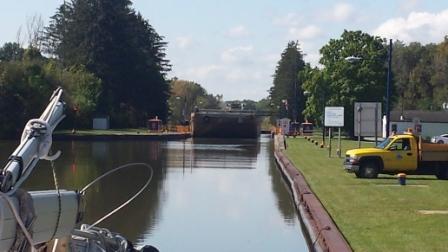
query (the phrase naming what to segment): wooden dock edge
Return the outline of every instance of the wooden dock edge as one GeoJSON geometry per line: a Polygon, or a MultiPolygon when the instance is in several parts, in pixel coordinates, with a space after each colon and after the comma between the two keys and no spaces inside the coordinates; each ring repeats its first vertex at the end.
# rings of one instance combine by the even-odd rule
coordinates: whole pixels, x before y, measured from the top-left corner
{"type": "Polygon", "coordinates": [[[333,251],[338,252],[353,251],[349,244],[320,201],[310,188],[303,175],[288,158],[284,153],[285,146],[284,137],[280,135],[276,135],[274,141],[274,154],[277,165],[283,176],[292,194],[295,205],[304,227],[306,228],[308,245],[311,251],[333,251]]]}

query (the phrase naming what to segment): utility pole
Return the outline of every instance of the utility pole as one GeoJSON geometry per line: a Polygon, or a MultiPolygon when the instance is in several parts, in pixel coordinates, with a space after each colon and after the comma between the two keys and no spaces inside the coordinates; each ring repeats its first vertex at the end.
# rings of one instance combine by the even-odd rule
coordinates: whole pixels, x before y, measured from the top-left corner
{"type": "Polygon", "coordinates": [[[325,98],[326,100],[325,95],[325,91],[324,89],[323,95],[322,104],[323,108],[322,113],[322,144],[324,148],[325,146],[325,98]]]}
{"type": "Polygon", "coordinates": [[[294,81],[294,97],[293,114],[293,122],[297,122],[298,118],[298,102],[297,85],[297,81],[294,81]]]}
{"type": "Polygon", "coordinates": [[[392,39],[389,40],[388,59],[388,69],[387,74],[386,101],[386,137],[389,137],[390,125],[390,90],[392,74],[391,68],[392,60],[392,39]]]}

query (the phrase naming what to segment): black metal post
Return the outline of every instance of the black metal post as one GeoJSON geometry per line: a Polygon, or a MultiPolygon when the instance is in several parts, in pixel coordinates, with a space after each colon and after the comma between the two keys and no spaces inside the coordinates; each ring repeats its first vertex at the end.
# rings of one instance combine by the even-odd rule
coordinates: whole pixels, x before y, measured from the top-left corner
{"type": "Polygon", "coordinates": [[[378,103],[376,103],[375,106],[375,123],[374,121],[375,125],[375,146],[379,145],[378,144],[378,103]]]}
{"type": "Polygon", "coordinates": [[[323,103],[322,119],[322,144],[325,148],[325,90],[323,93],[323,100],[322,105],[323,103]]]}
{"type": "Polygon", "coordinates": [[[358,137],[358,148],[361,148],[361,127],[362,125],[361,126],[362,119],[361,121],[362,112],[361,114],[362,110],[361,104],[360,106],[359,104],[357,108],[358,116],[358,127],[357,131],[358,137]]]}
{"type": "Polygon", "coordinates": [[[297,122],[298,118],[298,100],[297,87],[297,83],[298,82],[294,81],[294,96],[293,113],[293,118],[292,118],[294,122],[297,122]]]}
{"type": "Polygon", "coordinates": [[[331,156],[331,146],[332,148],[331,144],[332,130],[331,126],[330,128],[329,126],[329,135],[328,133],[329,139],[329,143],[328,154],[330,158],[331,156]]]}
{"type": "Polygon", "coordinates": [[[386,137],[389,137],[390,125],[390,91],[391,81],[392,75],[391,77],[392,71],[391,72],[392,57],[392,40],[391,38],[389,42],[388,57],[388,66],[387,77],[386,104],[386,137]]]}

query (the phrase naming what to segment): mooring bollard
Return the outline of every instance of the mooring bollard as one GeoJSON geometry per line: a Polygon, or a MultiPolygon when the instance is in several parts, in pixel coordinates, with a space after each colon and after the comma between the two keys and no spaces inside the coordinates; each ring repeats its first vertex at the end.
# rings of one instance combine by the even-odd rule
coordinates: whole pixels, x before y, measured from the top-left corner
{"type": "Polygon", "coordinates": [[[399,184],[402,185],[406,185],[406,174],[404,173],[400,173],[398,174],[397,175],[399,184]]]}

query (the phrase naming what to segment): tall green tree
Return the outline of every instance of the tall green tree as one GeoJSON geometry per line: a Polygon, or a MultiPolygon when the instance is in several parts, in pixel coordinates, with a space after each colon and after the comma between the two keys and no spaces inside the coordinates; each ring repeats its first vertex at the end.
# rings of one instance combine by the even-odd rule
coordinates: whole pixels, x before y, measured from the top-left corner
{"type": "Polygon", "coordinates": [[[434,61],[434,73],[431,78],[431,81],[433,89],[433,100],[434,104],[433,105],[433,109],[441,109],[443,105],[445,110],[448,105],[448,36],[446,36],[443,42],[438,45],[435,52],[434,61]]]}
{"type": "Polygon", "coordinates": [[[433,65],[435,51],[432,47],[427,45],[423,48],[423,52],[419,61],[417,65],[413,69],[410,74],[408,86],[404,93],[404,98],[409,101],[414,101],[411,103],[408,102],[407,109],[415,109],[432,110],[433,104],[433,87],[431,81],[434,71],[434,63],[433,65]]]}
{"type": "Polygon", "coordinates": [[[302,111],[304,110],[305,99],[303,94],[302,85],[303,80],[299,77],[298,73],[303,69],[305,65],[299,43],[298,41],[290,41],[285,49],[281,54],[281,58],[277,65],[274,76],[273,85],[270,90],[270,97],[272,105],[278,117],[290,117],[292,120],[303,121],[302,111]]]}
{"type": "Polygon", "coordinates": [[[325,77],[323,71],[316,67],[312,68],[307,64],[304,70],[301,71],[300,74],[304,80],[303,87],[306,93],[306,103],[305,110],[302,112],[307,120],[321,126],[323,125],[324,115],[324,110],[326,99],[326,97],[330,97],[329,87],[328,82],[325,77]]]}
{"type": "Polygon", "coordinates": [[[325,98],[326,105],[341,106],[345,107],[345,119],[344,126],[352,136],[353,135],[354,123],[353,125],[354,107],[354,102],[380,102],[384,101],[386,86],[386,74],[387,70],[386,66],[387,50],[381,37],[372,36],[361,31],[349,31],[345,30],[339,39],[332,39],[324,46],[320,50],[321,56],[320,63],[324,66],[323,73],[329,85],[329,91],[325,98]],[[353,57],[357,58],[356,62],[352,62],[346,61],[347,57],[353,57]]]}
{"type": "MultiPolygon", "coordinates": [[[[417,77],[413,72],[420,63],[422,56],[428,52],[426,47],[417,42],[413,42],[407,45],[400,41],[395,41],[393,47],[392,68],[396,90],[397,101],[394,108],[409,109],[414,109],[418,107],[416,101],[420,98],[417,90],[419,81],[417,77]]],[[[420,66],[419,75],[422,74],[422,66],[420,66]]]]}
{"type": "Polygon", "coordinates": [[[47,51],[57,56],[65,66],[72,66],[81,65],[101,79],[102,91],[97,112],[111,113],[114,126],[142,126],[148,117],[159,116],[159,118],[166,119],[168,111],[169,86],[165,74],[170,70],[170,66],[165,57],[165,50],[166,44],[149,23],[131,8],[131,2],[127,0],[71,0],[60,6],[46,30],[46,41],[47,51]]]}

